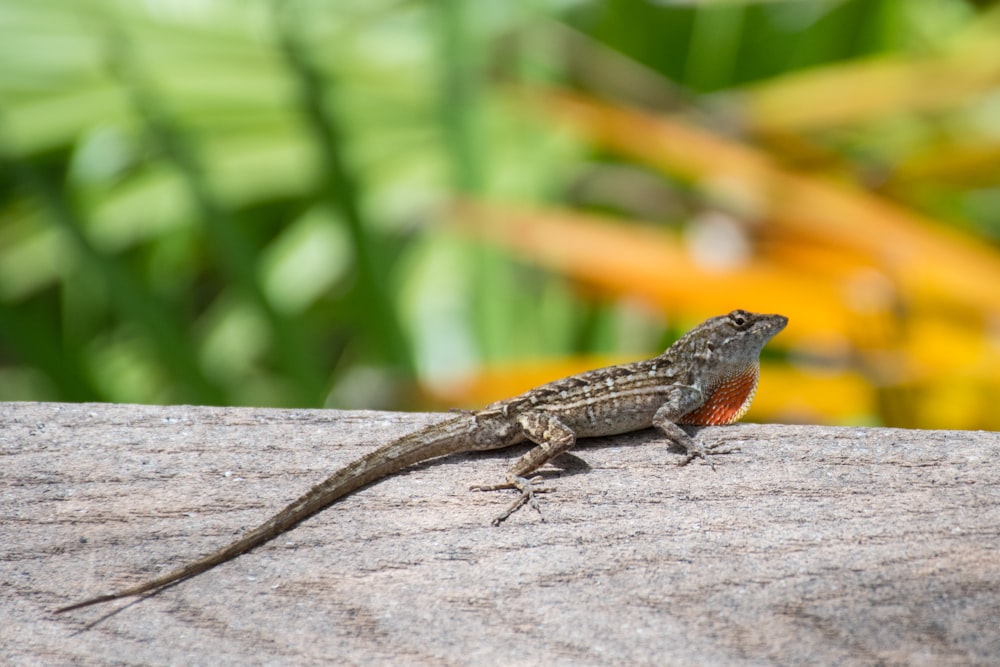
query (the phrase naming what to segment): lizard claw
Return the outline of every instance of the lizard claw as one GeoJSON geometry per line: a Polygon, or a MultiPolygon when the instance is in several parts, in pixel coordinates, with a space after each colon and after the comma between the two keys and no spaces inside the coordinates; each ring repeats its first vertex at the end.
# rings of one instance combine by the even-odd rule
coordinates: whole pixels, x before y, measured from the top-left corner
{"type": "Polygon", "coordinates": [[[715,470],[714,462],[708,457],[731,454],[742,451],[739,446],[733,446],[722,448],[722,443],[716,443],[704,446],[696,444],[689,448],[685,459],[678,463],[679,466],[684,466],[688,464],[696,458],[702,458],[715,470]]]}
{"type": "Polygon", "coordinates": [[[678,465],[678,466],[682,467],[687,465],[695,459],[700,458],[708,463],[714,472],[715,468],[714,462],[708,458],[705,448],[695,442],[692,445],[688,446],[686,456],[678,465]]]}

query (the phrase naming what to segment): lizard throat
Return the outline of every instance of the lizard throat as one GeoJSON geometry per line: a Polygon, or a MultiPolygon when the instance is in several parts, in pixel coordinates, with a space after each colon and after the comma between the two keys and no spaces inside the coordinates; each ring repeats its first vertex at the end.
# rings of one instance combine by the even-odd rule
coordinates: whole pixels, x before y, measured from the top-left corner
{"type": "Polygon", "coordinates": [[[702,406],[680,418],[676,423],[694,425],[726,425],[734,423],[746,414],[754,397],[759,379],[759,365],[755,363],[724,377],[708,389],[706,401],[702,406]]]}

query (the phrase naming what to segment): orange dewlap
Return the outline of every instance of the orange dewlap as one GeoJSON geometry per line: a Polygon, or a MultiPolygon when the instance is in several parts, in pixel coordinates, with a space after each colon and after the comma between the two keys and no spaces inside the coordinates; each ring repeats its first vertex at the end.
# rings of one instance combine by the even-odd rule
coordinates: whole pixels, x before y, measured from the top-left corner
{"type": "Polygon", "coordinates": [[[702,406],[679,419],[676,423],[694,425],[726,425],[731,424],[743,417],[748,410],[756,392],[759,376],[759,366],[754,364],[735,374],[726,377],[709,389],[708,398],[702,406]]]}

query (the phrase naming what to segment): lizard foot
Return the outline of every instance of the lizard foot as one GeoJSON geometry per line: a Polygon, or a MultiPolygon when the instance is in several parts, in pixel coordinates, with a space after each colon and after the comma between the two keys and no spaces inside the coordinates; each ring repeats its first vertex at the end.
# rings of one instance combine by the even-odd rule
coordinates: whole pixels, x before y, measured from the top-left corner
{"type": "Polygon", "coordinates": [[[688,450],[687,455],[678,465],[685,466],[696,458],[702,458],[715,470],[714,462],[709,459],[708,456],[718,456],[732,454],[742,451],[739,446],[731,446],[723,447],[723,443],[715,443],[703,447],[698,445],[688,450]]]}
{"type": "MultiPolygon", "coordinates": [[[[708,457],[705,448],[699,444],[692,441],[690,444],[687,444],[686,455],[684,459],[678,463],[678,466],[686,466],[696,458],[700,458],[707,462],[714,471],[715,467],[714,463],[708,457]]],[[[712,451],[711,454],[715,454],[720,453],[712,451]]]]}
{"type": "Polygon", "coordinates": [[[508,481],[500,484],[473,486],[469,489],[473,491],[490,491],[512,489],[520,491],[518,498],[500,515],[491,522],[493,526],[498,526],[523,506],[527,504],[541,515],[541,511],[535,494],[552,492],[554,488],[537,488],[533,486],[544,479],[539,476],[529,479],[511,474],[508,481]]]}

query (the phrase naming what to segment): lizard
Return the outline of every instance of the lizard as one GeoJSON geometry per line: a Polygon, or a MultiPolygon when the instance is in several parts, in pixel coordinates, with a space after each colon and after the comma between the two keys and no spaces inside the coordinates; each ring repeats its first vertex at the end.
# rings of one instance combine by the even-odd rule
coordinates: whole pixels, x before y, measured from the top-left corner
{"type": "Polygon", "coordinates": [[[535,494],[547,489],[536,488],[540,477],[527,478],[546,463],[571,449],[579,438],[617,435],[656,426],[672,442],[684,448],[686,456],[679,465],[706,458],[707,450],[680,427],[733,424],[746,413],[755,395],[759,377],[759,355],[766,343],[787,326],[787,316],[735,310],[725,315],[710,318],[686,333],[661,354],[650,359],[588,371],[539,386],[513,398],[497,401],[478,411],[468,411],[403,436],[347,464],[255,528],[224,547],[145,582],[56,609],[61,613],[122,598],[149,596],[235,558],[271,540],[359,488],[425,460],[459,453],[500,449],[528,441],[535,444],[511,466],[503,483],[470,488],[479,491],[514,489],[520,492],[516,501],[492,522],[499,525],[526,503],[538,510],[535,494]]]}

